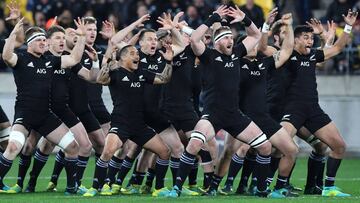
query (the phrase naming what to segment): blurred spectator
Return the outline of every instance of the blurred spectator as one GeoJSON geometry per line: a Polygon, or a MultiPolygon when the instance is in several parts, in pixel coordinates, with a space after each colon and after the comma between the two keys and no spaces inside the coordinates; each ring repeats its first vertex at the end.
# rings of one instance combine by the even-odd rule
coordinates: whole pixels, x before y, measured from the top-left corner
{"type": "Polygon", "coordinates": [[[345,23],[344,23],[342,15],[345,14],[346,16],[348,9],[352,9],[352,4],[350,1],[346,0],[334,0],[327,9],[326,18],[326,20],[334,20],[334,22],[338,24],[342,27],[343,27],[345,23]]]}
{"type": "Polygon", "coordinates": [[[202,24],[202,20],[201,20],[199,15],[198,10],[194,5],[189,5],[186,11],[186,15],[184,20],[186,21],[191,28],[195,29],[202,24]]]}
{"type": "Polygon", "coordinates": [[[46,18],[43,12],[39,11],[35,11],[34,13],[34,17],[35,25],[44,29],[45,29],[46,22],[46,18]]]}
{"type": "MultiPolygon", "coordinates": [[[[193,6],[195,6],[197,10],[197,11],[199,14],[199,16],[201,19],[203,21],[207,19],[209,15],[211,15],[213,11],[213,7],[210,5],[204,0],[193,0],[193,6]]],[[[189,9],[190,5],[189,7],[186,9],[189,9]]]]}
{"type": "Polygon", "coordinates": [[[254,0],[246,0],[246,4],[240,8],[254,23],[257,27],[261,27],[263,24],[265,20],[264,18],[264,14],[261,8],[262,7],[260,7],[254,3],[254,0]]]}
{"type": "Polygon", "coordinates": [[[67,9],[63,11],[58,17],[58,24],[66,28],[69,27],[73,27],[73,18],[74,18],[71,12],[69,12],[71,11],[67,9]]]}
{"type": "Polygon", "coordinates": [[[51,17],[53,17],[52,10],[53,0],[29,0],[29,2],[33,2],[32,5],[33,6],[32,9],[31,9],[34,15],[34,20],[35,18],[35,13],[40,12],[45,16],[45,20],[51,17]]]}

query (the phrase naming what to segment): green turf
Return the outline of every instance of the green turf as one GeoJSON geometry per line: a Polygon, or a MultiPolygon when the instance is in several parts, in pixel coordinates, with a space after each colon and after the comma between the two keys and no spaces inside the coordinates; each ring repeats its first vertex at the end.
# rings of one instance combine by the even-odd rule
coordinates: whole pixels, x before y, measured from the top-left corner
{"type": "MultiPolygon", "coordinates": [[[[44,192],[50,178],[54,161],[54,156],[51,156],[39,178],[37,186],[37,193],[27,194],[24,193],[12,195],[6,194],[0,194],[0,202],[27,202],[25,203],[57,202],[61,203],[74,202],[78,203],[83,202],[128,202],[139,202],[143,203],[148,202],[202,202],[206,203],[219,202],[285,202],[312,202],[316,203],[327,202],[360,202],[360,160],[354,159],[349,159],[343,160],[342,164],[337,176],[336,185],[340,187],[346,192],[352,194],[352,197],[346,198],[326,198],[319,196],[307,196],[301,195],[300,197],[296,198],[278,200],[272,199],[261,199],[253,197],[239,196],[231,196],[203,197],[181,197],[177,199],[159,198],[155,198],[148,196],[115,196],[107,197],[99,196],[92,198],[86,198],[79,196],[64,196],[63,190],[66,180],[64,170],[58,184],[59,191],[55,193],[44,192]]],[[[292,183],[301,187],[305,184],[306,170],[306,159],[298,159],[292,180],[292,183]]],[[[18,167],[18,159],[15,160],[12,168],[5,179],[5,183],[9,185],[15,185],[18,167]]],[[[85,172],[85,178],[83,182],[86,186],[90,186],[92,178],[94,165],[94,160],[92,157],[89,163],[89,167],[85,172]]],[[[168,171],[166,183],[168,187],[171,183],[170,172],[168,171]]],[[[199,182],[202,182],[202,173],[199,171],[199,182]]],[[[26,185],[28,181],[26,178],[24,185],[26,185]]],[[[238,182],[238,178],[235,184],[235,186],[238,182]]]]}

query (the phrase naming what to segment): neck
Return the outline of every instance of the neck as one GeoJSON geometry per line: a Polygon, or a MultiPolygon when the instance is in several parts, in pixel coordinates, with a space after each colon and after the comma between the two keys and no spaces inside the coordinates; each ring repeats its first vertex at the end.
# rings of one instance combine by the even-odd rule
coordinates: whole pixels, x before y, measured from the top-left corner
{"type": "Polygon", "coordinates": [[[120,61],[120,66],[124,69],[130,72],[133,72],[134,70],[127,66],[123,63],[120,61]]]}
{"type": "Polygon", "coordinates": [[[40,56],[41,58],[42,54],[38,53],[35,52],[29,49],[28,48],[27,52],[34,56],[39,58],[40,56]]]}
{"type": "Polygon", "coordinates": [[[140,50],[142,50],[140,51],[147,55],[151,55],[145,51],[144,50],[141,46],[140,50]]]}
{"type": "Polygon", "coordinates": [[[94,42],[90,43],[90,42],[85,43],[89,46],[93,47],[94,46],[94,42]]]}
{"type": "Polygon", "coordinates": [[[58,53],[60,52],[57,52],[50,48],[49,51],[55,56],[61,56],[62,54],[62,52],[58,53]]]}
{"type": "Polygon", "coordinates": [[[301,54],[302,54],[301,51],[301,47],[299,45],[295,45],[294,48],[294,50],[301,54]]]}

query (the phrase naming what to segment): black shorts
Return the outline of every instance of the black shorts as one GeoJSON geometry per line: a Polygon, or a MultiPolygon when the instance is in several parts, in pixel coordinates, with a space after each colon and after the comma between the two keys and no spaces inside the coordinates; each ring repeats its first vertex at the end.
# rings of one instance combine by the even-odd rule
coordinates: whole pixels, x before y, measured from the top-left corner
{"type": "Polygon", "coordinates": [[[145,123],[153,129],[155,130],[155,132],[159,133],[171,126],[170,122],[165,118],[164,114],[159,111],[155,111],[149,112],[151,111],[145,111],[144,114],[144,119],[145,123]]]}
{"type": "Polygon", "coordinates": [[[298,130],[303,126],[307,128],[311,133],[315,133],[315,132],[331,122],[332,121],[328,115],[323,111],[318,103],[293,102],[286,104],[282,121],[291,123],[294,127],[298,130]]]}
{"type": "Polygon", "coordinates": [[[256,114],[248,113],[248,111],[246,115],[250,117],[255,124],[264,132],[268,139],[282,128],[283,127],[268,114],[266,113],[258,113],[256,114]]]}
{"type": "Polygon", "coordinates": [[[202,113],[203,114],[201,118],[207,120],[212,124],[215,131],[215,133],[222,129],[223,129],[228,132],[228,133],[234,137],[236,137],[247,127],[248,127],[251,122],[251,119],[239,110],[233,112],[229,112],[213,111],[206,109],[204,109],[202,113]]]}
{"type": "Polygon", "coordinates": [[[110,114],[104,104],[105,103],[98,103],[90,102],[89,104],[92,112],[100,124],[101,125],[110,122],[111,118],[110,114]]]}
{"type": "Polygon", "coordinates": [[[80,120],[84,126],[88,134],[99,129],[101,129],[100,123],[98,121],[92,112],[90,111],[91,110],[87,111],[77,115],[77,116],[80,120]]]}
{"type": "Polygon", "coordinates": [[[279,122],[281,122],[282,118],[284,114],[284,104],[276,103],[268,103],[268,108],[270,116],[276,121],[279,122]]]}
{"type": "Polygon", "coordinates": [[[169,120],[173,125],[177,131],[181,130],[184,132],[188,132],[194,130],[195,126],[199,120],[199,117],[193,106],[188,106],[190,107],[172,108],[164,108],[164,114],[167,120],[169,120]]]}
{"type": "Polygon", "coordinates": [[[51,110],[68,128],[71,128],[76,125],[80,122],[76,115],[71,111],[67,104],[62,104],[64,105],[53,105],[51,106],[51,110]]]}
{"type": "Polygon", "coordinates": [[[7,116],[1,106],[0,107],[0,123],[9,122],[9,120],[7,116]]]}
{"type": "Polygon", "coordinates": [[[45,137],[50,133],[60,126],[62,123],[58,117],[53,113],[50,111],[33,111],[25,109],[17,108],[15,106],[15,112],[13,125],[16,124],[22,125],[30,132],[32,129],[36,131],[45,137]]]}
{"type": "Polygon", "coordinates": [[[109,133],[113,133],[117,135],[118,135],[119,139],[124,143],[129,139],[136,143],[137,145],[142,146],[145,144],[156,135],[156,131],[148,126],[141,121],[140,122],[144,124],[137,123],[136,127],[134,126],[128,126],[128,124],[120,123],[116,123],[112,122],[110,123],[111,127],[109,131],[109,133]]]}

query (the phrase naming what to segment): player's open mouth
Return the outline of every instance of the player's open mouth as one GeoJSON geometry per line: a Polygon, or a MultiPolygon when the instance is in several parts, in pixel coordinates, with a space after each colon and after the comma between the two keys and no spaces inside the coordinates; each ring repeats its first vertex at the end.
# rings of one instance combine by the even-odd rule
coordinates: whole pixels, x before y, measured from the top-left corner
{"type": "Polygon", "coordinates": [[[151,51],[155,51],[156,47],[150,47],[150,49],[151,51]]]}

